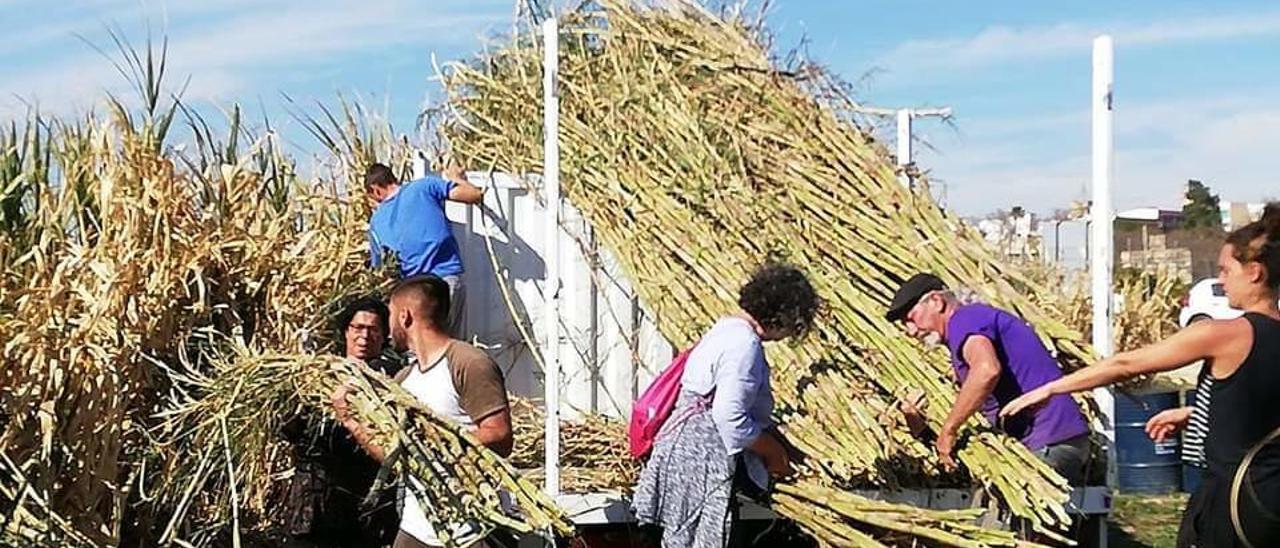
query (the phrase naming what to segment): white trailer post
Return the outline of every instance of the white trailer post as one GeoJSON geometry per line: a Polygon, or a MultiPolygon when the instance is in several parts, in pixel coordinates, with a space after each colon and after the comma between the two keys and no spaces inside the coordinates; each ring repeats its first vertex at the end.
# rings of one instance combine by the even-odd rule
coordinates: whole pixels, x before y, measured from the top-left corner
{"type": "Polygon", "coordinates": [[[559,268],[560,202],[558,139],[559,113],[557,81],[558,73],[558,21],[550,17],[542,26],[544,47],[543,86],[544,116],[544,162],[543,185],[545,205],[547,212],[545,223],[545,277],[543,293],[546,308],[543,312],[543,325],[545,336],[543,351],[546,370],[544,374],[545,430],[544,452],[545,492],[554,498],[560,494],[559,460],[560,440],[560,388],[561,366],[559,358],[560,334],[559,294],[561,283],[559,268]]]}
{"type": "Polygon", "coordinates": [[[414,180],[420,179],[425,177],[427,172],[427,162],[425,157],[421,150],[415,152],[412,162],[412,176],[414,180]]]}
{"type": "MultiPolygon", "coordinates": [[[[1090,252],[1090,261],[1092,288],[1092,343],[1097,353],[1103,358],[1113,354],[1112,324],[1113,304],[1112,274],[1113,252],[1113,210],[1111,198],[1111,178],[1113,170],[1113,43],[1110,35],[1097,36],[1093,43],[1092,110],[1092,194],[1090,252]]],[[[1115,445],[1114,394],[1109,388],[1100,388],[1092,391],[1101,413],[1101,429],[1106,438],[1108,446],[1107,487],[1115,488],[1117,467],[1115,445]]],[[[1100,540],[1102,547],[1106,544],[1105,527],[1101,527],[1100,540]]]]}

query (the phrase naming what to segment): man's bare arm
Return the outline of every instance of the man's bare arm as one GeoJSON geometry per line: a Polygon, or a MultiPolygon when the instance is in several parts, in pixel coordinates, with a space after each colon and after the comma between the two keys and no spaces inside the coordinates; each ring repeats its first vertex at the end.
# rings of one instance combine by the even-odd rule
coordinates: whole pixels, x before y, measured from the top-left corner
{"type": "Polygon", "coordinates": [[[950,469],[955,466],[952,454],[959,429],[982,405],[993,392],[1001,375],[1001,367],[993,345],[989,339],[980,335],[973,335],[966,340],[962,349],[964,359],[970,369],[953,405],[938,434],[936,443],[942,463],[950,469]]]}
{"type": "Polygon", "coordinates": [[[470,183],[465,176],[465,170],[459,166],[454,165],[445,169],[442,175],[448,180],[454,184],[448,195],[448,199],[452,201],[474,205],[482,202],[484,190],[470,183]]]}
{"type": "Polygon", "coordinates": [[[1001,374],[1001,367],[994,348],[990,340],[980,335],[973,335],[965,343],[962,350],[966,362],[969,366],[969,372],[960,390],[955,403],[943,424],[943,430],[955,432],[974,414],[980,409],[982,405],[993,392],[1001,374]]]}
{"type": "Polygon", "coordinates": [[[480,443],[504,458],[510,455],[514,444],[514,439],[510,413],[509,409],[502,409],[483,418],[477,422],[477,427],[473,435],[480,443]]]}

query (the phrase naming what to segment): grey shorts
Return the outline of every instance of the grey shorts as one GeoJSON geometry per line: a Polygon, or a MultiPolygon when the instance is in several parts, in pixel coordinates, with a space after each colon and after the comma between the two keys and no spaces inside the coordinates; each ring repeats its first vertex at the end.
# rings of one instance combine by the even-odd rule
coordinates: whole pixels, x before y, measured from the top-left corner
{"type": "Polygon", "coordinates": [[[448,331],[451,336],[457,339],[464,339],[466,290],[461,275],[448,275],[440,278],[448,284],[450,291],[450,308],[448,316],[448,331]]]}
{"type": "Polygon", "coordinates": [[[1085,468],[1090,456],[1090,439],[1088,433],[1067,440],[1046,446],[1032,452],[1061,475],[1073,486],[1082,486],[1085,478],[1085,468]]]}

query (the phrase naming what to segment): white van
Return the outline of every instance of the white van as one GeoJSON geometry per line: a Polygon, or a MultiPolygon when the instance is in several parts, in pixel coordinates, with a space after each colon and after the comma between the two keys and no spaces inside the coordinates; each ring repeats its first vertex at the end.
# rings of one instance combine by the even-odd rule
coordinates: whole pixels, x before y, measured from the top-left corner
{"type": "Polygon", "coordinates": [[[1183,301],[1179,317],[1179,324],[1181,328],[1199,321],[1209,319],[1221,320],[1226,319],[1234,319],[1242,316],[1244,312],[1229,305],[1227,296],[1222,284],[1215,278],[1208,278],[1194,284],[1183,301]]]}

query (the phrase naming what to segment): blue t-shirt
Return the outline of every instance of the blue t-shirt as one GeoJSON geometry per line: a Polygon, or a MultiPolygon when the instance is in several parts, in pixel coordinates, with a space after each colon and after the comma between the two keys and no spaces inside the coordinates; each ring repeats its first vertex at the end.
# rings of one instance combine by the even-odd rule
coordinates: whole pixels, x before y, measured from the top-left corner
{"type": "Polygon", "coordinates": [[[440,177],[430,176],[425,178],[405,183],[395,195],[383,201],[375,210],[370,221],[369,235],[372,267],[380,266],[383,260],[393,252],[398,257],[402,278],[426,274],[441,276],[459,275],[464,271],[458,247],[445,212],[445,201],[455,184],[440,177]]]}
{"type": "MultiPolygon", "coordinates": [[[[1062,377],[1061,368],[1031,326],[1024,320],[1002,310],[983,304],[971,304],[958,307],[949,322],[946,339],[952,355],[952,366],[962,384],[967,377],[970,368],[963,356],[963,346],[970,336],[980,335],[990,340],[1001,366],[1001,374],[993,393],[982,406],[982,411],[993,426],[998,425],[998,410],[1022,394],[1062,377]]],[[[1052,397],[1046,405],[1008,418],[1003,426],[1007,433],[1023,442],[1030,449],[1035,450],[1089,433],[1088,426],[1079,407],[1070,395],[1060,394],[1052,397]]]]}

